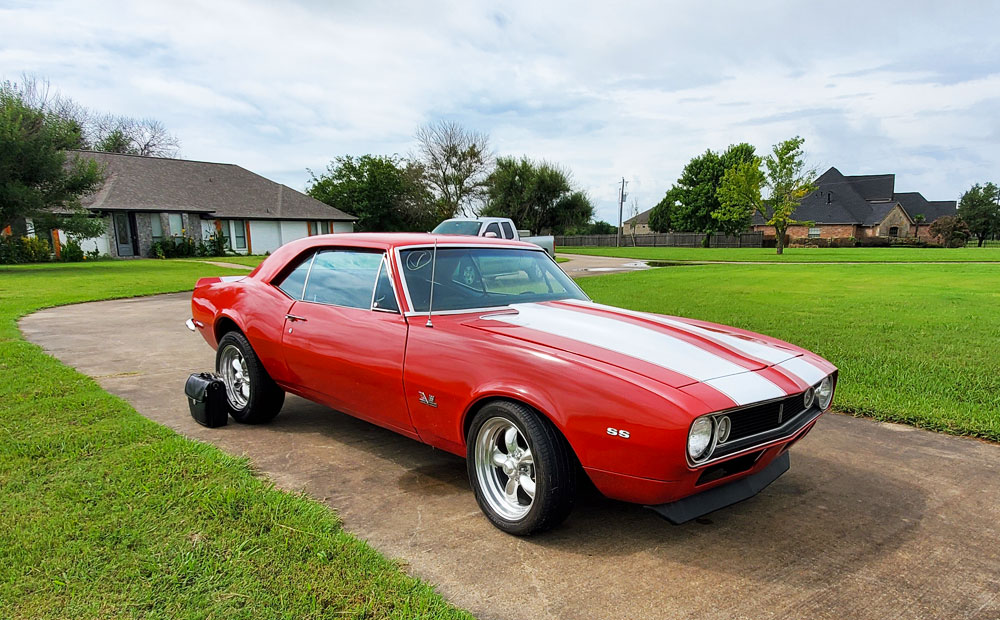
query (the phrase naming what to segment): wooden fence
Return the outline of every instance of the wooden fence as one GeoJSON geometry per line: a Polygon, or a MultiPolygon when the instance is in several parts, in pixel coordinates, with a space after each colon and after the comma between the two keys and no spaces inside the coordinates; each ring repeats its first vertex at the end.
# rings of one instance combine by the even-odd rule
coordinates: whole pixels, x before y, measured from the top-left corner
{"type": "MultiPolygon", "coordinates": [[[[655,233],[651,234],[622,235],[621,242],[622,247],[650,247],[661,246],[684,247],[702,247],[705,235],[701,233],[655,233]]],[[[727,248],[748,247],[763,247],[763,232],[749,232],[734,236],[715,234],[711,236],[709,247],[727,248]]],[[[616,246],[616,235],[565,235],[555,236],[555,243],[557,247],[574,246],[616,246]]]]}

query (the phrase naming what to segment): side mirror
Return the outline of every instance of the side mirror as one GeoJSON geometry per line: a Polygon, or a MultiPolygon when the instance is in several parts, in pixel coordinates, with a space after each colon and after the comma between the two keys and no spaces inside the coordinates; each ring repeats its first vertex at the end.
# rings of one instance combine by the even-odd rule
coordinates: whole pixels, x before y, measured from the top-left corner
{"type": "Polygon", "coordinates": [[[488,232],[486,233],[485,233],[484,237],[489,238],[498,238],[498,235],[494,232],[488,232]]]}

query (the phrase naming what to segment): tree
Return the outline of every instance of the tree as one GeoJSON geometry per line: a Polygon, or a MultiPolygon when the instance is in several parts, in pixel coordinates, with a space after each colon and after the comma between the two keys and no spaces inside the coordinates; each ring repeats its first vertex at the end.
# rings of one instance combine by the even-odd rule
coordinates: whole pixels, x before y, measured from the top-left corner
{"type": "Polygon", "coordinates": [[[717,192],[723,176],[728,169],[751,160],[754,156],[754,147],[746,143],[731,145],[722,155],[709,150],[703,154],[692,159],[685,167],[680,177],[668,194],[672,196],[674,203],[670,208],[669,226],[674,230],[705,233],[707,246],[713,233],[722,230],[730,234],[741,232],[751,224],[748,218],[741,220],[730,214],[724,220],[715,215],[719,210],[720,204],[717,192]]]}
{"type": "Polygon", "coordinates": [[[535,232],[550,231],[554,234],[563,234],[567,230],[586,224],[593,216],[593,206],[584,192],[573,190],[568,173],[556,166],[545,162],[536,163],[526,157],[521,158],[503,157],[497,159],[495,168],[487,180],[486,187],[487,205],[482,211],[483,215],[512,218],[519,228],[527,228],[535,232]]]}
{"type": "Polygon", "coordinates": [[[958,214],[967,225],[971,234],[976,236],[979,248],[983,245],[986,239],[992,235],[1000,233],[1000,189],[994,184],[989,182],[984,185],[975,184],[961,196],[958,205],[958,214]]]}
{"type": "Polygon", "coordinates": [[[360,231],[429,231],[441,218],[435,208],[433,197],[423,182],[424,172],[420,165],[395,156],[364,155],[359,157],[347,156],[336,157],[328,166],[326,173],[317,176],[310,171],[312,178],[306,192],[314,198],[357,217],[356,227],[360,231]]]}
{"type": "Polygon", "coordinates": [[[676,196],[678,191],[674,188],[669,190],[661,201],[654,206],[650,214],[649,222],[649,226],[652,231],[660,233],[670,232],[673,228],[671,217],[673,209],[677,203],[676,196]]]}
{"type": "Polygon", "coordinates": [[[919,239],[919,231],[920,227],[926,220],[926,216],[923,214],[918,214],[914,216],[915,230],[914,237],[919,239]]]}
{"type": "Polygon", "coordinates": [[[46,105],[45,99],[40,103],[31,93],[7,80],[0,85],[0,230],[23,218],[47,219],[71,235],[81,238],[92,236],[96,226],[86,210],[80,206],[80,197],[96,190],[103,181],[103,172],[96,162],[75,156],[69,157],[66,150],[78,147],[82,138],[79,124],[61,117],[46,105]],[[55,216],[52,209],[69,212],[71,217],[55,216]]]}
{"type": "Polygon", "coordinates": [[[760,214],[767,225],[775,227],[777,242],[777,254],[783,254],[784,237],[789,225],[805,223],[794,220],[792,216],[804,197],[814,190],[815,171],[806,168],[803,157],[802,146],[805,140],[797,136],[774,145],[772,153],[762,160],[756,157],[727,170],[717,192],[721,205],[716,215],[721,220],[748,218],[755,212],[760,214]],[[767,198],[762,196],[766,190],[767,198]]]}
{"type": "Polygon", "coordinates": [[[939,239],[943,245],[950,248],[959,247],[964,247],[971,236],[971,233],[968,226],[960,216],[942,216],[934,221],[930,226],[929,231],[932,236],[939,239]]]}
{"type": "Polygon", "coordinates": [[[179,140],[167,131],[161,122],[150,118],[137,119],[125,116],[104,115],[91,119],[87,124],[91,150],[144,156],[175,157],[179,149],[179,140]]]}
{"type": "Polygon", "coordinates": [[[462,213],[474,216],[485,193],[487,179],[491,170],[493,160],[488,135],[464,129],[458,122],[440,121],[420,127],[416,134],[420,162],[425,172],[425,181],[431,188],[440,204],[439,208],[446,218],[462,213]]]}
{"type": "Polygon", "coordinates": [[[611,235],[616,234],[617,229],[614,225],[602,220],[598,220],[570,227],[565,230],[563,234],[570,235],[611,235]]]}

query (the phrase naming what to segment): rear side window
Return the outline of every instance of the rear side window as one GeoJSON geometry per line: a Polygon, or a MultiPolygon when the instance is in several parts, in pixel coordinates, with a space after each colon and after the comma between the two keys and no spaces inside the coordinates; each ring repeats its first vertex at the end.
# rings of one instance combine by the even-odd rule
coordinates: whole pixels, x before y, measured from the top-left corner
{"type": "Polygon", "coordinates": [[[347,250],[326,250],[316,254],[309,272],[302,301],[312,302],[357,308],[370,309],[376,281],[382,261],[382,253],[347,250]]]}
{"type": "Polygon", "coordinates": [[[295,300],[302,300],[303,293],[310,267],[316,254],[310,254],[301,260],[301,262],[290,272],[285,277],[277,287],[295,300]]]}
{"type": "Polygon", "coordinates": [[[500,222],[504,232],[504,238],[509,239],[514,239],[514,233],[511,224],[508,222],[500,222]]]}

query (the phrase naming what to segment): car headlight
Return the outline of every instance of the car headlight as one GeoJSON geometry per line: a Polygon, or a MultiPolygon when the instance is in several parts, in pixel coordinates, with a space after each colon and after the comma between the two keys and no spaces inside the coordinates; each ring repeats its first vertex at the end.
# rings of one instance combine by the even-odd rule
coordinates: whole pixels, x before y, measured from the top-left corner
{"type": "Polygon", "coordinates": [[[830,405],[833,397],[833,381],[831,376],[827,376],[816,386],[815,391],[816,397],[819,403],[820,409],[825,411],[830,405]]]}
{"type": "Polygon", "coordinates": [[[814,403],[815,399],[815,389],[811,387],[804,392],[803,397],[803,404],[805,409],[810,409],[814,403]]]}
{"type": "Polygon", "coordinates": [[[704,459],[708,457],[713,443],[714,433],[714,425],[711,416],[704,416],[695,420],[692,425],[689,434],[687,445],[688,454],[692,461],[696,462],[704,459]]]}

